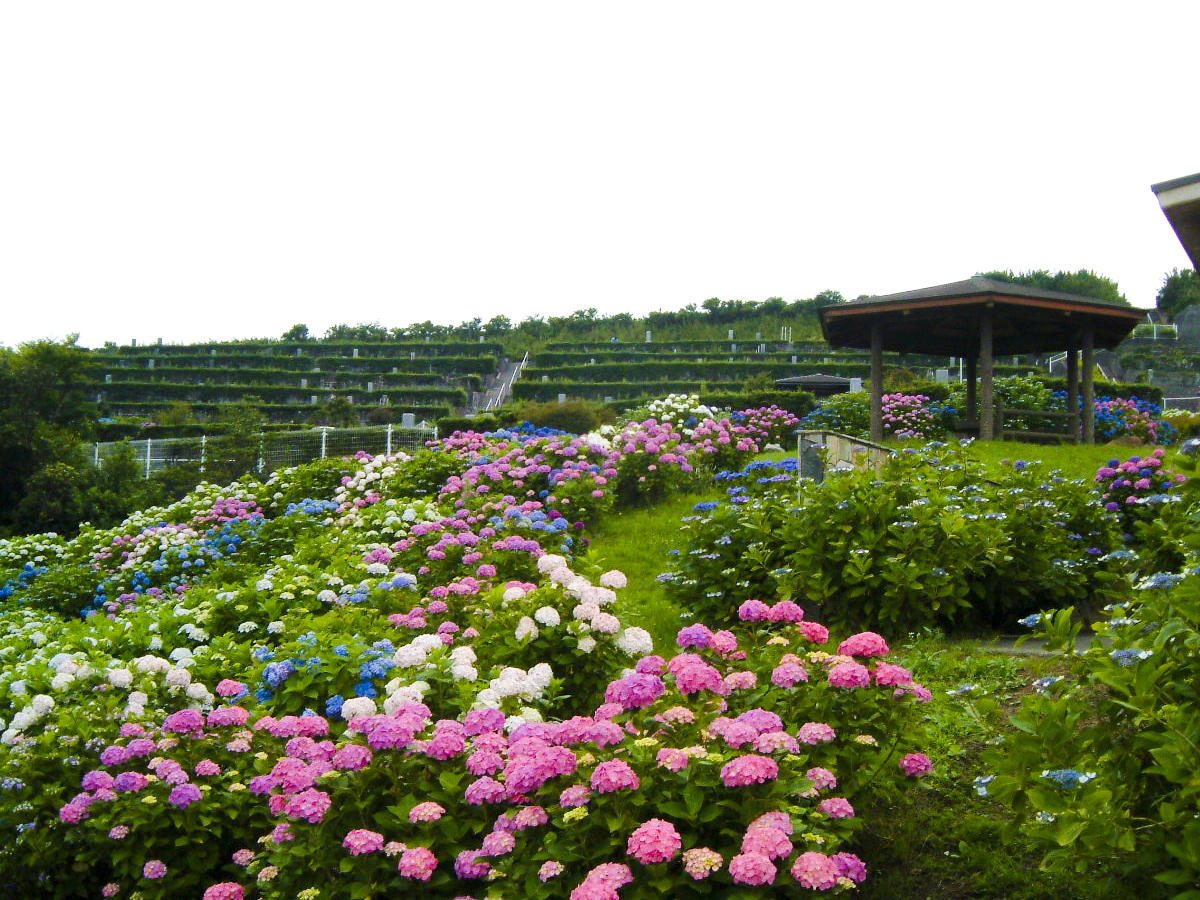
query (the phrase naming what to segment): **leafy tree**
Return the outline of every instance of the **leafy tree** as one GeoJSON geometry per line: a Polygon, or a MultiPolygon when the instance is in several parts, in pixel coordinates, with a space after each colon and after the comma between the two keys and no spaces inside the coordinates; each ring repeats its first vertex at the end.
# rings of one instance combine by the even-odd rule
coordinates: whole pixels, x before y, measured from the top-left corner
{"type": "Polygon", "coordinates": [[[1017,275],[1008,270],[999,270],[977,274],[983,277],[1048,290],[1080,295],[1086,297],[1129,305],[1129,301],[1120,291],[1117,282],[1087,269],[1082,269],[1075,272],[1059,271],[1052,273],[1048,270],[1032,270],[1017,275]]]}
{"type": "Polygon", "coordinates": [[[307,341],[309,338],[309,331],[307,325],[303,324],[296,324],[282,335],[281,340],[287,342],[307,341]]]}
{"type": "Polygon", "coordinates": [[[17,505],[15,513],[15,525],[21,533],[59,532],[72,533],[83,517],[85,508],[84,499],[85,475],[81,468],[66,462],[53,462],[36,471],[29,480],[25,494],[17,505]]]}
{"type": "Polygon", "coordinates": [[[485,323],[484,328],[486,334],[490,336],[497,336],[506,334],[512,330],[513,325],[510,319],[503,315],[497,315],[485,323]]]}
{"type": "MultiPolygon", "coordinates": [[[[70,466],[75,464],[78,445],[90,437],[95,421],[95,409],[86,392],[89,385],[87,352],[75,346],[76,335],[61,343],[45,340],[21,345],[16,351],[0,347],[0,457],[4,464],[0,468],[0,530],[10,529],[15,523],[22,499],[34,489],[33,475],[41,469],[60,462],[70,466]]],[[[61,471],[55,473],[56,482],[64,486],[53,501],[63,510],[72,509],[70,486],[73,482],[61,471]]],[[[22,512],[25,521],[32,521],[36,516],[22,512]]]]}
{"type": "Polygon", "coordinates": [[[1164,276],[1164,280],[1156,298],[1156,308],[1173,319],[1186,307],[1200,302],[1200,280],[1195,269],[1173,270],[1164,276]]]}
{"type": "Polygon", "coordinates": [[[260,401],[254,397],[245,397],[242,401],[225,406],[219,420],[226,428],[221,436],[209,440],[207,445],[205,478],[210,481],[220,483],[236,480],[246,474],[257,471],[261,450],[261,435],[264,417],[258,405],[260,401]]]}
{"type": "Polygon", "coordinates": [[[354,406],[346,397],[339,395],[334,395],[318,410],[317,423],[337,427],[349,427],[358,423],[358,414],[354,406]]]}
{"type": "Polygon", "coordinates": [[[159,424],[166,426],[177,426],[197,423],[197,417],[191,404],[182,400],[177,400],[169,403],[156,417],[159,424]]]}

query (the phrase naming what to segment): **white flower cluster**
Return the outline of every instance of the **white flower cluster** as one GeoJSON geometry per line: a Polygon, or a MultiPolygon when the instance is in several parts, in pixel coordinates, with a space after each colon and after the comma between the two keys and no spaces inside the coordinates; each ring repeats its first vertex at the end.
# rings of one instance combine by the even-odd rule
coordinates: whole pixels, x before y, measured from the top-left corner
{"type": "Polygon", "coordinates": [[[513,697],[526,701],[533,701],[540,697],[553,680],[552,668],[546,663],[538,663],[527,671],[516,667],[504,667],[496,678],[491,679],[487,687],[476,694],[476,705],[486,707],[499,708],[505,698],[513,697]]]}

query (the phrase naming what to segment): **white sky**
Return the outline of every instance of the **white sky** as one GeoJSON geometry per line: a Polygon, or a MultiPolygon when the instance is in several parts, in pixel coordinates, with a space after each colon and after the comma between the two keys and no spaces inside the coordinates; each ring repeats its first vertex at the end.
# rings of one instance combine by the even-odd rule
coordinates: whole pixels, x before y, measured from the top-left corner
{"type": "Polygon", "coordinates": [[[832,287],[849,297],[919,288],[995,268],[1093,269],[1116,280],[1134,305],[1150,307],[1166,270],[1190,265],[1148,186],[1200,171],[1196,49],[1200,40],[1200,2],[1040,3],[574,2],[154,2],[15,0],[0,5],[0,345],[79,332],[81,345],[277,336],[297,322],[319,335],[332,324],[440,322],[566,314],[584,308],[639,314],[707,299],[798,299],[832,287]]]}

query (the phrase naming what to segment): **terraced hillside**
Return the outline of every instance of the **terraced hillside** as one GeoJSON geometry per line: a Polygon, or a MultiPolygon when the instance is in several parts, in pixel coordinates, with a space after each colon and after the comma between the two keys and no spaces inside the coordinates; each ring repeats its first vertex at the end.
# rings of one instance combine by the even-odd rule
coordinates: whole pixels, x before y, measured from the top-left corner
{"type": "Polygon", "coordinates": [[[371,343],[249,341],[187,345],[111,346],[94,351],[95,400],[108,415],[154,417],[172,403],[188,402],[199,415],[214,415],[220,405],[251,399],[274,422],[308,422],[317,407],[341,397],[361,422],[375,409],[384,408],[388,419],[410,412],[423,419],[436,419],[468,406],[474,393],[483,391],[498,370],[504,351],[500,344],[483,342],[385,342],[371,343]]]}

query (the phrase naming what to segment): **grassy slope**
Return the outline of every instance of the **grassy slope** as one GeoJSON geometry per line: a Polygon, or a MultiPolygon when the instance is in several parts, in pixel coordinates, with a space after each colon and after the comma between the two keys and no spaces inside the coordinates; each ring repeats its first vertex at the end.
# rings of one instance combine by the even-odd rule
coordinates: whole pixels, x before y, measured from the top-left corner
{"type": "MultiPolygon", "coordinates": [[[[1098,877],[1059,877],[1037,870],[1037,859],[1022,842],[1006,842],[1000,833],[1006,819],[999,807],[976,795],[972,781],[984,772],[979,761],[984,748],[1002,736],[1018,739],[1005,722],[1031,681],[1050,672],[1056,663],[1044,658],[1016,658],[986,651],[980,641],[953,640],[934,635],[914,635],[894,652],[933,692],[936,700],[929,706],[930,752],[939,767],[897,805],[858,797],[855,802],[870,825],[861,835],[859,851],[871,866],[871,877],[855,895],[874,900],[924,900],[930,898],[992,898],[996,900],[1035,900],[1046,897],[1074,900],[1112,896],[1098,877]],[[978,689],[962,696],[947,693],[965,684],[978,684],[978,689]]],[[[629,576],[629,587],[622,592],[632,622],[651,631],[657,651],[669,654],[684,611],[665,597],[655,577],[667,567],[667,550],[686,549],[678,532],[680,518],[691,513],[694,504],[717,494],[717,490],[678,497],[659,505],[611,517],[594,535],[590,559],[603,569],[619,568],[629,576]]],[[[1096,468],[1112,457],[1149,451],[1120,447],[1052,447],[1007,442],[974,445],[976,453],[989,464],[1000,465],[1017,459],[1040,460],[1048,469],[1061,468],[1067,477],[1090,479],[1096,468]]]]}

